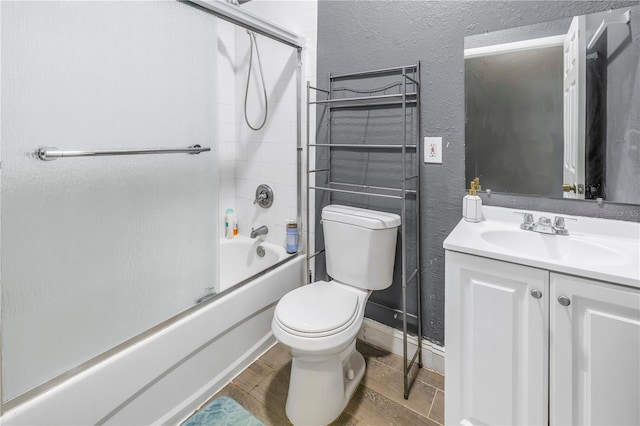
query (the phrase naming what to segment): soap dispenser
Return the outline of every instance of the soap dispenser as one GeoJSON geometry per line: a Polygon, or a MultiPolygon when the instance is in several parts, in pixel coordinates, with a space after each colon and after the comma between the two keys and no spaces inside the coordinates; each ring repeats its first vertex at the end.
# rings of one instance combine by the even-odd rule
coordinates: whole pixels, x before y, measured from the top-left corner
{"type": "Polygon", "coordinates": [[[462,215],[464,219],[470,222],[480,222],[482,217],[482,200],[478,195],[477,197],[477,192],[480,188],[479,178],[476,177],[470,184],[469,194],[465,196],[463,200],[463,208],[462,215]]]}

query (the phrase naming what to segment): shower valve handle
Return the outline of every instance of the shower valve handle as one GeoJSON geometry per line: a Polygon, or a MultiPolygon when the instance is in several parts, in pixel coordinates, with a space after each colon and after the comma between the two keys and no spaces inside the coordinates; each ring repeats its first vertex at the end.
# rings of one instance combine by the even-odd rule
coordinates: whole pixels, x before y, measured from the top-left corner
{"type": "Polygon", "coordinates": [[[273,191],[267,184],[262,184],[257,187],[255,194],[255,198],[253,204],[257,204],[263,208],[269,208],[273,203],[274,196],[273,191]]]}

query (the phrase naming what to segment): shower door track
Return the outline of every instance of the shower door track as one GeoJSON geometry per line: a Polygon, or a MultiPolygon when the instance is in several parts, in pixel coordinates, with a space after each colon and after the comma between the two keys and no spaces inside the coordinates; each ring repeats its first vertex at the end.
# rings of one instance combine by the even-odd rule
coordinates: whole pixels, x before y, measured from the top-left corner
{"type": "Polygon", "coordinates": [[[214,14],[220,18],[238,26],[270,38],[298,49],[305,48],[306,41],[304,37],[277,27],[259,17],[242,10],[242,8],[219,0],[177,0],[214,14]]]}

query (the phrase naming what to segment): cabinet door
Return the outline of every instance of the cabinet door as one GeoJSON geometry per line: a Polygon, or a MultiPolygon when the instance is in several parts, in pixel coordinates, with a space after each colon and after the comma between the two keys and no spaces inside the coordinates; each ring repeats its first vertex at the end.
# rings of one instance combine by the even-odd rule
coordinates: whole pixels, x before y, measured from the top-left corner
{"type": "Polygon", "coordinates": [[[551,425],[640,425],[640,290],[552,273],[551,278],[550,401],[551,425]]]}
{"type": "Polygon", "coordinates": [[[445,424],[524,425],[548,424],[548,303],[549,273],[543,270],[447,251],[445,273],[445,334],[446,354],[445,373],[446,389],[445,424]]]}

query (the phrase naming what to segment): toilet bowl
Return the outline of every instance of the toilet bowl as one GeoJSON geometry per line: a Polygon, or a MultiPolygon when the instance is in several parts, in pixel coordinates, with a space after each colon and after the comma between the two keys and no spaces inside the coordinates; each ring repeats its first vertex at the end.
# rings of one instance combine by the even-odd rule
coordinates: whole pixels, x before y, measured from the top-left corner
{"type": "Polygon", "coordinates": [[[363,356],[355,350],[356,337],[362,325],[366,302],[372,291],[387,288],[392,282],[395,248],[400,217],[393,214],[330,204],[323,209],[322,216],[328,274],[335,279],[328,281],[318,281],[291,291],[281,299],[276,307],[272,323],[272,330],[277,340],[291,349],[292,358],[291,375],[285,413],[294,425],[327,425],[339,416],[355,391],[364,374],[365,364],[363,356]]]}
{"type": "Polygon", "coordinates": [[[364,359],[355,349],[355,340],[364,318],[364,308],[369,292],[349,287],[334,281],[328,282],[320,281],[301,288],[284,296],[275,312],[272,324],[272,329],[277,340],[291,349],[292,359],[291,375],[285,413],[294,425],[321,425],[330,423],[338,417],[355,391],[364,374],[365,366],[364,359]],[[296,318],[308,318],[308,321],[296,321],[296,318]],[[300,311],[307,309],[306,315],[300,315],[300,311]],[[310,303],[300,302],[307,297],[310,303]]]}

